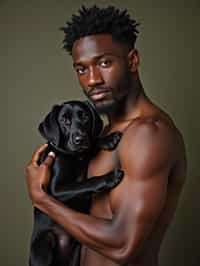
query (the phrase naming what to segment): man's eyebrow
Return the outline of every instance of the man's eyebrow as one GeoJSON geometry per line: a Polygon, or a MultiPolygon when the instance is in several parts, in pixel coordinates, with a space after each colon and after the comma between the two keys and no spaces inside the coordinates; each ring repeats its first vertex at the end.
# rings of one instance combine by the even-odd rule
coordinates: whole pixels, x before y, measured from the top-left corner
{"type": "MultiPolygon", "coordinates": [[[[105,56],[114,56],[112,53],[108,52],[106,53],[105,53],[92,57],[92,60],[98,60],[105,56]]],[[[75,62],[73,63],[73,67],[75,67],[79,65],[84,65],[84,62],[80,61],[75,62]]]]}

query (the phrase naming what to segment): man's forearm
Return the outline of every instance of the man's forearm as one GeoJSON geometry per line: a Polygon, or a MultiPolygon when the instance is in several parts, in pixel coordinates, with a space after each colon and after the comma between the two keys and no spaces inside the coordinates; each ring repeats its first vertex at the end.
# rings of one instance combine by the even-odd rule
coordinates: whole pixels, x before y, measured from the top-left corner
{"type": "Polygon", "coordinates": [[[48,195],[44,192],[38,201],[33,205],[45,213],[64,228],[66,231],[79,241],[94,250],[111,259],[116,260],[120,253],[122,246],[118,232],[114,232],[113,225],[113,221],[111,220],[99,218],[72,210],[48,195]]]}

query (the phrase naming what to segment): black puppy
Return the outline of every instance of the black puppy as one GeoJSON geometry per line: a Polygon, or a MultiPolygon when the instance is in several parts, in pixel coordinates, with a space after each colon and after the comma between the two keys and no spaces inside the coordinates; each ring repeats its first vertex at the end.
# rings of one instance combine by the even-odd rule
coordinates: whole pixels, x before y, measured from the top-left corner
{"type": "MultiPolygon", "coordinates": [[[[38,163],[43,162],[50,150],[56,152],[56,157],[52,169],[52,175],[50,183],[47,189],[47,193],[51,195],[68,206],[81,212],[88,213],[92,193],[97,193],[114,188],[121,180],[124,173],[120,170],[115,170],[104,175],[87,179],[87,169],[89,161],[100,149],[111,150],[115,149],[121,137],[121,132],[115,132],[105,137],[100,137],[103,127],[103,123],[96,111],[89,102],[74,101],[70,101],[60,105],[56,105],[39,126],[39,130],[41,134],[48,142],[48,147],[42,155],[38,163]]],[[[34,226],[31,240],[31,244],[29,266],[52,266],[75,265],[79,259],[80,251],[80,244],[63,230],[63,228],[57,224],[45,214],[34,207],[34,226]]]]}

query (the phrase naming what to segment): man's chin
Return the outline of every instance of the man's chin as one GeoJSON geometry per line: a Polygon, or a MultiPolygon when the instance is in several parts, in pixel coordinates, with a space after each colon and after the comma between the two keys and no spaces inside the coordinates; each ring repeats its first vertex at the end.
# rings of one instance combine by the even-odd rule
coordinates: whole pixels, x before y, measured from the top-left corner
{"type": "Polygon", "coordinates": [[[98,112],[99,113],[101,114],[105,114],[110,112],[114,110],[116,106],[117,105],[113,102],[109,102],[99,101],[97,102],[93,102],[93,103],[95,106],[98,112]]]}

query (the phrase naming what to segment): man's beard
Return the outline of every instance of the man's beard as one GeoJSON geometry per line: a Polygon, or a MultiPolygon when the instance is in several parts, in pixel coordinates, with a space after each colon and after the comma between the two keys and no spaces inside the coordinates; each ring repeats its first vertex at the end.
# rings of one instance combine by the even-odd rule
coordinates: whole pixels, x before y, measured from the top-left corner
{"type": "MultiPolygon", "coordinates": [[[[99,114],[105,114],[115,110],[115,109],[118,105],[118,104],[115,98],[113,97],[111,101],[109,99],[108,103],[102,103],[107,100],[104,99],[95,101],[94,102],[91,98],[91,96],[90,92],[85,92],[83,89],[83,92],[88,99],[96,109],[99,114]],[[98,104],[99,103],[101,104],[98,104]]],[[[112,93],[112,89],[110,89],[111,94],[112,93]]]]}
{"type": "Polygon", "coordinates": [[[93,103],[95,105],[96,109],[98,112],[98,113],[103,114],[110,113],[108,112],[114,111],[117,105],[117,103],[113,101],[112,103],[97,105],[96,105],[93,103]]]}

